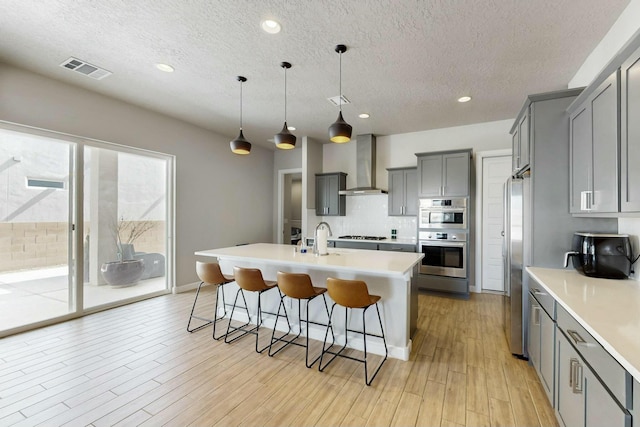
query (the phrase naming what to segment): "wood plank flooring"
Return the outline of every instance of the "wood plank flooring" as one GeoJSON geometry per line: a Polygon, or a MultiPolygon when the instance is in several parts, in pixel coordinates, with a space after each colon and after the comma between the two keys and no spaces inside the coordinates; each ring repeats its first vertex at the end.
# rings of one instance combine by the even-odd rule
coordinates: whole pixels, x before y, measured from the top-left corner
{"type": "MultiPolygon", "coordinates": [[[[419,295],[419,321],[409,362],[388,359],[371,387],[364,385],[362,364],[339,358],[322,373],[304,366],[304,348],[291,346],[273,357],[254,353],[254,337],[246,337],[231,344],[211,340],[211,327],[190,334],[184,331],[194,292],[159,297],[0,340],[0,425],[91,426],[251,426],[352,425],[361,426],[557,426],[554,414],[532,367],[509,354],[501,327],[501,296],[474,293],[468,301],[429,295],[419,295]]],[[[207,302],[197,309],[202,316],[211,310],[212,304],[207,302]]],[[[202,301],[213,301],[213,290],[203,290],[202,301]]]]}

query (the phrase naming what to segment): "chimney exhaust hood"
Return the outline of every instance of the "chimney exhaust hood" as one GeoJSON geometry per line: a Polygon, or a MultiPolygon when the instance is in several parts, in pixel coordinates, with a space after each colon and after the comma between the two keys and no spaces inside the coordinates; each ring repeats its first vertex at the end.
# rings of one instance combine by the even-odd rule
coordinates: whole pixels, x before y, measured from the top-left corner
{"type": "Polygon", "coordinates": [[[356,166],[357,171],[356,176],[356,181],[357,187],[345,190],[339,192],[340,195],[370,195],[385,194],[388,192],[375,187],[376,173],[376,137],[372,134],[364,134],[362,135],[357,135],[356,144],[356,149],[357,153],[356,166]]]}

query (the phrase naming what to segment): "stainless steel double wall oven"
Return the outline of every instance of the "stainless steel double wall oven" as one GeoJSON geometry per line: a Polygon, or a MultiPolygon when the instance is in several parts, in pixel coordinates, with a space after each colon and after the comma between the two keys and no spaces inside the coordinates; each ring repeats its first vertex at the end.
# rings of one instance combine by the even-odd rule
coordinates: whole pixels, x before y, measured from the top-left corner
{"type": "MultiPolygon", "coordinates": [[[[420,274],[468,280],[468,241],[469,229],[468,197],[437,199],[420,199],[418,225],[418,248],[425,255],[420,266],[420,274]]],[[[460,284],[458,280],[457,286],[453,286],[455,292],[460,290],[460,284]]],[[[439,285],[438,290],[448,290],[441,289],[443,285],[439,285]]]]}

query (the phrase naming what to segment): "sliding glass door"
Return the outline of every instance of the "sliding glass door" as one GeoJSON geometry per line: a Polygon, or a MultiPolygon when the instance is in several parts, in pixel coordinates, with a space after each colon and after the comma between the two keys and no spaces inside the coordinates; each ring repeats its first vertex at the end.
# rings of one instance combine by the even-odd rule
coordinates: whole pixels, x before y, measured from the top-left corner
{"type": "Polygon", "coordinates": [[[169,292],[171,287],[173,253],[171,244],[173,201],[172,193],[173,171],[173,156],[22,127],[0,122],[0,336],[169,292]]]}
{"type": "Polygon", "coordinates": [[[73,199],[73,156],[75,144],[62,140],[18,132],[0,128],[0,332],[66,315],[75,310],[74,291],[70,263],[72,249],[71,216],[73,199]]]}
{"type": "Polygon", "coordinates": [[[167,218],[169,209],[167,193],[168,185],[168,159],[140,151],[116,149],[94,146],[84,146],[84,281],[83,296],[85,309],[168,290],[167,273],[167,218]]]}

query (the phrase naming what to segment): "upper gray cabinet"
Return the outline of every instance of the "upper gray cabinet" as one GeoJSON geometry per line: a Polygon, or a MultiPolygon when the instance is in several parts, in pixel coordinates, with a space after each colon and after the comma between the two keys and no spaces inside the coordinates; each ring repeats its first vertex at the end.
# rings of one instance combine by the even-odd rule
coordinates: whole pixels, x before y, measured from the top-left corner
{"type": "Polygon", "coordinates": [[[621,212],[636,212],[640,211],[640,165],[640,49],[638,49],[622,64],[621,69],[621,195],[621,212]]]}
{"type": "Polygon", "coordinates": [[[393,168],[387,169],[388,173],[388,187],[389,191],[388,206],[388,216],[416,216],[418,207],[417,172],[417,167],[411,168],[393,168]]]}
{"type": "Polygon", "coordinates": [[[464,197],[469,195],[470,163],[470,159],[471,155],[470,150],[441,153],[416,153],[418,166],[418,197],[422,198],[443,197],[464,197]]]}
{"type": "Polygon", "coordinates": [[[346,173],[338,172],[336,173],[330,173],[316,174],[316,216],[345,216],[345,201],[346,196],[339,194],[339,190],[346,190],[346,173]]]}
{"type": "Polygon", "coordinates": [[[529,168],[530,161],[530,136],[529,127],[530,113],[528,108],[523,115],[518,118],[517,122],[512,131],[512,165],[513,173],[517,174],[529,168]]]}
{"type": "Polygon", "coordinates": [[[619,170],[618,166],[619,150],[618,126],[619,84],[619,73],[616,71],[598,86],[582,103],[570,106],[570,213],[617,213],[619,209],[619,170]]]}

